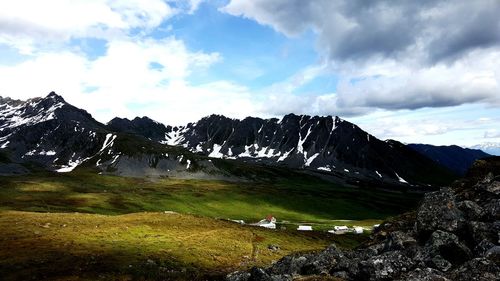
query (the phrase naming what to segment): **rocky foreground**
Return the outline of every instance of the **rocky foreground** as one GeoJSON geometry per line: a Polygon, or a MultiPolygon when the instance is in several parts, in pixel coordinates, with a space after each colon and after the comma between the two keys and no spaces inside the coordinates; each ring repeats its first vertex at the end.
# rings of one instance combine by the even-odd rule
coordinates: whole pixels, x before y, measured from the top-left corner
{"type": "Polygon", "coordinates": [[[477,161],[469,171],[466,178],[438,191],[426,194],[420,206],[416,211],[385,222],[372,236],[369,242],[353,251],[343,251],[332,245],[320,253],[312,254],[298,254],[284,257],[269,268],[253,268],[248,272],[235,272],[225,278],[230,281],[263,280],[428,280],[500,280],[500,157],[493,157],[477,161]]]}

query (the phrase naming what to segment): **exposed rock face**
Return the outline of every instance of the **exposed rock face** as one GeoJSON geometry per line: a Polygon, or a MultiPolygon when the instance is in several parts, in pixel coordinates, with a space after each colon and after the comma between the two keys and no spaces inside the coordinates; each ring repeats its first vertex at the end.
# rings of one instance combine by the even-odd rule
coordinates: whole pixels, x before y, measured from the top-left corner
{"type": "Polygon", "coordinates": [[[111,173],[126,176],[169,176],[194,178],[226,178],[230,176],[203,157],[196,156],[184,148],[172,147],[158,143],[159,135],[164,139],[166,127],[148,118],[137,118],[132,121],[124,119],[116,119],[108,126],[97,121],[87,112],[69,104],[60,96],[52,92],[44,98],[35,98],[23,101],[0,97],[0,175],[11,175],[29,173],[32,167],[61,172],[68,172],[82,166],[104,173],[111,173]],[[137,128],[141,128],[141,135],[133,134],[137,128]]]}
{"type": "Polygon", "coordinates": [[[52,92],[44,98],[36,98],[25,101],[6,99],[0,99],[0,148],[5,150],[12,162],[21,163],[31,162],[52,170],[76,166],[84,159],[98,152],[106,138],[107,133],[103,125],[93,119],[90,114],[69,104],[60,96],[52,92]]]}
{"type": "Polygon", "coordinates": [[[350,251],[344,251],[332,245],[320,253],[286,256],[267,269],[255,268],[248,272],[229,275],[226,280],[291,280],[315,276],[326,279],[335,277],[341,280],[399,280],[403,281],[430,280],[436,281],[457,280],[500,280],[500,197],[496,188],[500,182],[499,172],[500,157],[485,159],[468,173],[473,176],[457,182],[450,188],[444,188],[439,191],[426,194],[422,203],[416,211],[384,223],[371,237],[370,241],[357,249],[350,251]]]}
{"type": "MultiPolygon", "coordinates": [[[[398,141],[381,141],[355,125],[338,117],[328,117],[287,114],[282,120],[249,117],[242,120],[232,119],[218,115],[213,115],[181,127],[166,126],[146,117],[136,118],[132,120],[116,118],[105,125],[97,121],[88,113],[67,103],[61,96],[51,92],[48,96],[24,101],[0,98],[0,149],[14,164],[0,164],[0,174],[15,174],[25,172],[15,164],[33,163],[48,170],[70,171],[78,166],[86,165],[97,166],[100,170],[107,171],[114,169],[124,156],[131,156],[136,162],[129,167],[140,167],[143,159],[152,155],[166,161],[178,161],[189,156],[194,164],[194,153],[201,157],[232,159],[253,164],[262,164],[288,168],[305,170],[309,173],[347,185],[364,186],[380,185],[407,188],[448,183],[455,177],[449,170],[398,141]],[[151,148],[146,154],[142,147],[151,148]]],[[[161,171],[151,164],[146,173],[165,174],[169,169],[161,171]]]]}
{"type": "Polygon", "coordinates": [[[450,171],[418,152],[403,144],[393,140],[382,141],[364,131],[354,124],[335,116],[312,116],[288,114],[280,120],[275,118],[267,119],[248,117],[242,120],[228,118],[220,115],[212,115],[201,119],[195,123],[191,123],[186,126],[176,127],[164,126],[144,117],[131,120],[115,118],[107,125],[114,130],[137,134],[166,144],[183,146],[193,152],[216,158],[236,159],[242,161],[314,171],[326,174],[338,174],[367,181],[389,182],[402,185],[424,183],[438,183],[442,179],[455,177],[450,171]]]}
{"type": "Polygon", "coordinates": [[[137,117],[131,120],[124,118],[115,118],[110,121],[107,125],[110,130],[114,131],[130,133],[140,135],[154,141],[160,142],[165,140],[165,134],[171,130],[171,128],[164,125],[147,117],[137,117]]]}
{"type": "Polygon", "coordinates": [[[463,213],[458,209],[454,194],[451,189],[446,188],[436,192],[427,193],[424,198],[423,202],[417,214],[417,220],[416,227],[419,234],[427,236],[433,231],[438,229],[449,232],[457,232],[463,225],[464,220],[463,213]]]}

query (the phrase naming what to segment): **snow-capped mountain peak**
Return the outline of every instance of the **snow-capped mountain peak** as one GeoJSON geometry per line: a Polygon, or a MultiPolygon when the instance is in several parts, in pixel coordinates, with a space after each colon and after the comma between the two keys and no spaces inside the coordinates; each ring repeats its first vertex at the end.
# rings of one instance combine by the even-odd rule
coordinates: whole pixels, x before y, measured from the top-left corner
{"type": "Polygon", "coordinates": [[[479,149],[489,154],[494,155],[500,156],[500,143],[494,142],[486,142],[484,143],[472,146],[469,148],[478,149],[479,149]]]}
{"type": "Polygon", "coordinates": [[[207,116],[194,123],[178,127],[167,126],[146,117],[132,119],[115,118],[105,125],[95,120],[85,111],[69,104],[60,96],[52,92],[45,97],[21,101],[4,98],[0,99],[0,149],[7,151],[11,160],[18,163],[34,162],[50,170],[66,172],[83,165],[120,174],[136,175],[149,174],[167,174],[174,170],[183,172],[195,169],[218,169],[213,166],[216,161],[205,161],[206,157],[235,160],[252,164],[276,166],[347,178],[355,180],[381,181],[404,185],[417,184],[437,173],[447,176],[447,170],[398,141],[380,141],[354,124],[335,116],[313,116],[289,114],[280,119],[275,118],[267,119],[250,117],[240,120],[218,115],[207,116]]]}

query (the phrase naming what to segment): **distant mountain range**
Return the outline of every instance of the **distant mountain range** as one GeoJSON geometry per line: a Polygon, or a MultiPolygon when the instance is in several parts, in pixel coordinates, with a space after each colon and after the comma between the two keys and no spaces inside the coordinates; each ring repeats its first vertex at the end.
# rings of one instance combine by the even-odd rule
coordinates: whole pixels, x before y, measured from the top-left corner
{"type": "MultiPolygon", "coordinates": [[[[413,185],[444,184],[453,179],[455,174],[463,172],[463,168],[474,157],[481,158],[483,154],[457,149],[450,151],[446,148],[428,146],[425,150],[417,145],[408,146],[393,140],[382,141],[364,131],[356,125],[337,117],[324,117],[288,114],[281,119],[263,119],[250,117],[240,120],[214,115],[203,118],[197,122],[177,127],[165,125],[145,117],[132,119],[113,118],[108,124],[101,124],[85,111],[69,104],[60,96],[52,92],[44,98],[37,98],[21,101],[8,98],[0,98],[0,164],[0,174],[24,173],[35,168],[64,172],[71,171],[77,167],[95,169],[99,172],[130,176],[224,177],[229,178],[235,176],[235,167],[241,168],[244,163],[250,167],[273,167],[293,170],[328,178],[339,178],[352,183],[384,183],[396,185],[413,185]],[[454,157],[446,158],[447,153],[453,153],[454,157]],[[459,159],[459,165],[452,159],[459,159]]],[[[255,169],[246,168],[244,174],[255,169]]]]}
{"type": "Polygon", "coordinates": [[[433,160],[438,163],[446,167],[456,173],[463,176],[474,162],[476,160],[482,158],[490,157],[491,155],[477,149],[473,149],[463,148],[455,145],[449,146],[436,146],[425,144],[409,144],[408,146],[413,149],[425,155],[433,160]]]}
{"type": "Polygon", "coordinates": [[[493,155],[500,156],[500,143],[488,142],[486,143],[485,143],[477,145],[470,147],[473,149],[478,149],[483,151],[489,154],[493,155]]]}
{"type": "MultiPolygon", "coordinates": [[[[325,172],[352,174],[357,177],[384,178],[402,183],[411,182],[418,182],[442,168],[401,143],[392,140],[384,142],[367,133],[354,124],[337,117],[324,117],[288,114],[281,119],[264,119],[249,117],[242,120],[232,119],[218,115],[213,115],[203,118],[197,122],[180,127],[164,126],[165,138],[154,140],[171,145],[180,145],[193,152],[215,158],[234,159],[246,162],[325,172]]],[[[144,119],[135,119],[130,121],[124,128],[137,128],[140,121],[144,126],[144,119]]],[[[116,125],[118,119],[114,119],[109,124],[112,128],[119,129],[116,125]]],[[[150,126],[154,128],[158,124],[150,119],[150,126]]],[[[136,134],[141,134],[141,131],[152,131],[147,129],[142,129],[136,134]]]]}

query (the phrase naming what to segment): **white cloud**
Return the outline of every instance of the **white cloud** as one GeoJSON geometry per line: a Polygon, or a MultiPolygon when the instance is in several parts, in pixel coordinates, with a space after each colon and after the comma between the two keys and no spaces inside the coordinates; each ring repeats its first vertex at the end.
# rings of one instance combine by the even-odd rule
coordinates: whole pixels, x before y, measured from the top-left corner
{"type": "Polygon", "coordinates": [[[445,0],[431,1],[403,1],[381,0],[377,1],[351,0],[332,1],[328,0],[277,0],[273,1],[261,0],[248,1],[244,0],[232,0],[219,10],[232,15],[252,19],[263,25],[267,25],[288,36],[297,36],[307,30],[311,30],[318,34],[318,45],[330,57],[336,60],[355,60],[383,56],[381,57],[403,58],[416,56],[433,61],[449,59],[468,51],[493,46],[500,42],[500,28],[498,14],[500,10],[500,3],[495,0],[483,0],[469,1],[465,0],[449,1],[445,0]]]}
{"type": "Polygon", "coordinates": [[[496,109],[488,109],[478,105],[461,105],[461,106],[437,109],[424,109],[416,111],[408,110],[379,110],[371,112],[363,116],[349,118],[349,120],[355,123],[365,130],[381,139],[395,139],[409,143],[428,143],[437,145],[454,144],[465,146],[475,145],[484,141],[483,136],[485,131],[489,131],[493,128],[497,126],[500,120],[496,109]],[[481,115],[485,117],[476,117],[481,115]]]}
{"type": "Polygon", "coordinates": [[[133,118],[138,115],[145,115],[167,124],[183,124],[213,113],[218,113],[241,118],[255,113],[255,106],[246,87],[222,80],[217,80],[206,84],[194,86],[190,85],[188,79],[192,71],[203,72],[220,59],[219,53],[192,52],[188,50],[182,41],[172,38],[159,40],[148,39],[134,40],[123,40],[109,42],[106,54],[94,60],[88,59],[84,54],[68,52],[49,52],[39,53],[32,59],[10,66],[0,66],[0,75],[3,81],[0,85],[0,95],[23,99],[46,95],[49,91],[54,90],[65,97],[68,102],[90,111],[98,120],[105,122],[116,116],[133,118]],[[151,62],[164,66],[159,68],[150,67],[151,62]]]}
{"type": "Polygon", "coordinates": [[[17,48],[24,53],[29,53],[48,44],[60,44],[72,38],[82,38],[87,37],[108,39],[122,36],[135,28],[149,30],[160,25],[166,19],[174,15],[177,11],[162,0],[50,0],[43,1],[31,0],[17,0],[15,1],[0,1],[0,42],[17,48]]]}
{"type": "Polygon", "coordinates": [[[16,49],[21,53],[30,54],[17,63],[0,64],[0,95],[21,99],[45,95],[53,90],[62,95],[69,102],[90,112],[100,121],[105,122],[116,116],[133,118],[138,115],[145,115],[168,124],[183,124],[213,113],[219,113],[234,117],[244,117],[255,112],[251,96],[246,87],[222,80],[215,80],[205,84],[194,86],[188,82],[192,72],[203,73],[213,64],[222,60],[220,54],[189,50],[182,41],[172,37],[154,40],[149,34],[172,16],[182,13],[194,13],[203,0],[58,0],[36,1],[0,1],[0,43],[16,49]],[[105,53],[97,55],[91,49],[89,54],[81,45],[73,46],[70,39],[83,39],[102,38],[105,43],[105,53]]]}
{"type": "Polygon", "coordinates": [[[490,129],[486,131],[485,130],[484,137],[485,138],[500,138],[500,130],[496,129],[490,129]]]}
{"type": "Polygon", "coordinates": [[[188,12],[189,14],[193,14],[198,8],[205,0],[188,0],[189,4],[190,7],[188,12]]]}
{"type": "MultiPolygon", "coordinates": [[[[446,107],[472,103],[484,103],[500,108],[500,66],[496,62],[500,60],[500,6],[500,2],[493,0],[464,1],[346,1],[313,0],[305,2],[300,0],[252,1],[232,0],[220,11],[254,20],[290,37],[297,37],[309,29],[317,34],[317,48],[320,55],[329,63],[316,76],[334,73],[341,79],[336,92],[337,97],[324,98],[325,93],[317,93],[316,97],[306,97],[296,103],[309,104],[311,109],[316,107],[314,100],[321,101],[316,112],[324,112],[328,109],[336,109],[331,114],[343,113],[349,115],[362,114],[379,109],[415,109],[429,107],[446,107]]],[[[272,92],[294,101],[298,96],[292,96],[295,78],[300,78],[296,84],[301,85],[311,80],[302,79],[309,68],[301,71],[283,86],[272,92]]]]}
{"type": "Polygon", "coordinates": [[[394,109],[414,109],[426,107],[444,107],[476,102],[491,103],[498,102],[500,89],[500,67],[495,63],[500,57],[500,50],[493,52],[476,51],[452,64],[438,64],[433,66],[420,68],[402,64],[390,63],[379,64],[378,69],[374,69],[377,64],[351,72],[344,72],[344,78],[338,86],[339,106],[348,108],[354,106],[371,108],[394,109]],[[356,82],[351,81],[356,78],[356,82]]]}

